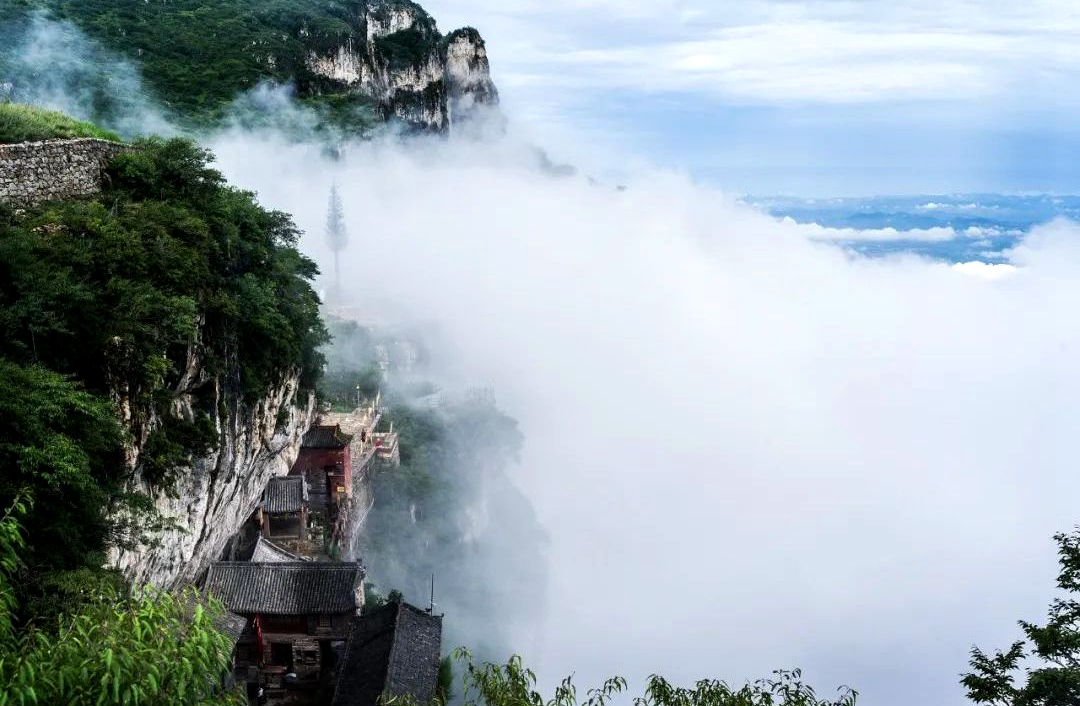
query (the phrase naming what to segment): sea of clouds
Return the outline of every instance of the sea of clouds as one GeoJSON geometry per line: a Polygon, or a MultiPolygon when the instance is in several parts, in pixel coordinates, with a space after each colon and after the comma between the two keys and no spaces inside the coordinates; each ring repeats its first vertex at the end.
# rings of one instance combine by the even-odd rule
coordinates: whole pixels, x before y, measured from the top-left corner
{"type": "MultiPolygon", "coordinates": [[[[291,212],[306,232],[301,247],[331,270],[324,229],[328,190],[335,182],[343,198],[351,240],[342,267],[349,302],[386,318],[438,328],[442,382],[449,387],[494,386],[501,406],[520,420],[527,444],[516,476],[550,535],[547,604],[534,606],[534,624],[520,628],[519,650],[548,685],[572,671],[583,686],[622,673],[637,687],[653,671],[683,683],[704,676],[739,681],[798,665],[821,690],[850,683],[870,705],[961,704],[958,680],[972,645],[1004,646],[1017,636],[1016,619],[1039,619],[1053,593],[1056,557],[1050,536],[1077,522],[1080,475],[1076,470],[1080,278],[1080,231],[1069,221],[1035,227],[998,265],[952,265],[905,253],[870,259],[840,247],[821,229],[771,217],[685,175],[638,165],[621,185],[552,174],[511,131],[479,139],[385,139],[347,144],[332,157],[320,143],[292,140],[273,130],[232,129],[203,137],[229,180],[258,192],[263,204],[291,212]]],[[[53,99],[78,114],[62,90],[53,99]]],[[[500,582],[497,571],[476,582],[500,582]]]]}
{"type": "Polygon", "coordinates": [[[346,289],[352,302],[391,302],[396,317],[433,323],[440,331],[446,385],[493,385],[504,408],[520,420],[527,444],[518,476],[551,536],[548,605],[536,607],[536,625],[519,636],[520,649],[548,683],[572,671],[586,685],[616,672],[640,681],[654,671],[683,682],[710,675],[735,681],[801,665],[819,687],[851,683],[872,705],[961,704],[957,679],[972,645],[1000,646],[1016,637],[1015,619],[1039,619],[1054,587],[1055,556],[1050,534],[1070,528],[1080,515],[1074,443],[1080,429],[1076,413],[1080,242],[1075,224],[1062,221],[1034,229],[1003,265],[951,265],[910,255],[866,258],[814,238],[816,230],[764,215],[682,175],[644,169],[619,189],[581,177],[555,178],[535,168],[509,136],[487,142],[427,140],[356,143],[334,162],[313,146],[233,131],[212,142],[226,175],[299,220],[307,252],[328,263],[322,227],[331,182],[342,192],[352,241],[345,255],[346,289]]]}

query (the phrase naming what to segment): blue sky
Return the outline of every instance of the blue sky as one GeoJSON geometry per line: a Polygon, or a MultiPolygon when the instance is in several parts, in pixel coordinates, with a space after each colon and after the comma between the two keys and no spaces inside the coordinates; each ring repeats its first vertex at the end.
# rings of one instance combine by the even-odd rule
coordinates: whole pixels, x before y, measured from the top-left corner
{"type": "Polygon", "coordinates": [[[430,0],[425,3],[444,29],[466,24],[477,26],[487,39],[495,78],[508,113],[563,158],[574,159],[585,145],[610,155],[634,154],[658,165],[683,169],[735,192],[816,195],[977,191],[1080,192],[1080,130],[1076,125],[1080,56],[1080,7],[1058,0],[1019,3],[911,0],[906,2],[759,0],[725,3],[690,0],[509,0],[430,0]]]}

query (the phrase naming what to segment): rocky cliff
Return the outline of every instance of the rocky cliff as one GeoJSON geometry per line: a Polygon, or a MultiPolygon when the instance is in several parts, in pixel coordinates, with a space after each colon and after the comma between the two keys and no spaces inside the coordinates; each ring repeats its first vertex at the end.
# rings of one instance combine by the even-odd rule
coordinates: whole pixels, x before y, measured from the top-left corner
{"type": "Polygon", "coordinates": [[[192,422],[198,406],[207,406],[205,396],[210,391],[217,437],[216,447],[204,454],[194,456],[178,476],[176,484],[168,493],[155,490],[143,475],[139,458],[152,430],[162,422],[153,413],[143,421],[127,400],[122,385],[118,385],[114,396],[132,440],[127,449],[128,463],[134,470],[130,490],[149,493],[167,528],[154,534],[152,541],[130,549],[114,549],[109,561],[137,584],[148,583],[163,587],[175,587],[199,580],[211,562],[220,558],[228,542],[254,510],[270,477],[287,474],[297,457],[302,437],[314,420],[314,394],[299,391],[299,373],[288,374],[260,400],[242,400],[221,378],[212,376],[203,368],[198,338],[189,347],[184,373],[173,391],[172,414],[192,422]]]}
{"type": "MultiPolygon", "coordinates": [[[[273,115],[256,110],[249,117],[241,102],[262,83],[293,86],[298,99],[314,110],[328,128],[364,133],[382,121],[398,121],[415,130],[444,132],[496,107],[498,100],[483,39],[475,29],[465,27],[443,36],[431,15],[411,0],[295,0],[286,3],[261,0],[171,0],[156,3],[143,0],[99,0],[92,2],[39,0],[18,4],[0,20],[0,96],[30,102],[43,93],[66,91],[68,86],[79,86],[79,95],[102,124],[123,127],[119,119],[145,100],[144,92],[157,101],[170,119],[202,128],[238,118],[273,121],[273,115]],[[51,83],[42,87],[43,57],[63,57],[60,66],[45,71],[51,83]],[[125,58],[119,65],[101,59],[104,52],[125,58]],[[31,11],[36,6],[49,14],[31,11]]],[[[141,130],[143,114],[134,122],[141,130]]]]}
{"type": "Polygon", "coordinates": [[[353,29],[346,39],[331,46],[309,50],[304,66],[317,80],[306,82],[308,93],[351,93],[363,95],[376,101],[383,119],[397,119],[410,126],[428,130],[445,131],[498,104],[498,93],[491,79],[485,44],[479,33],[471,28],[456,30],[445,36],[440,34],[433,19],[419,5],[402,0],[370,0],[361,6],[350,23],[353,29]]]}

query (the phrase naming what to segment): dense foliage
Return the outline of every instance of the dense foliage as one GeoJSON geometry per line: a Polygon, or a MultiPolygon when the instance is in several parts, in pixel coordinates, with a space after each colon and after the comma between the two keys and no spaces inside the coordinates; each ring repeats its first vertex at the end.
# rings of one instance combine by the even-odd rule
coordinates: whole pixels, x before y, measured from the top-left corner
{"type": "MultiPolygon", "coordinates": [[[[310,53],[331,54],[351,40],[355,49],[362,50],[366,35],[359,22],[366,4],[363,0],[328,0],[320,3],[307,0],[176,0],[148,3],[143,0],[0,0],[0,8],[9,5],[8,18],[36,9],[47,10],[54,18],[70,20],[102,45],[132,61],[155,96],[178,118],[204,124],[221,119],[234,99],[263,81],[295,84],[300,96],[317,109],[322,119],[345,128],[366,129],[378,118],[370,98],[353,94],[344,85],[312,73],[305,64],[310,53]]],[[[431,52],[441,39],[425,12],[431,32],[400,32],[380,45],[395,66],[421,52],[431,52]]],[[[420,8],[407,0],[392,0],[388,3],[420,8]]]]}
{"type": "Polygon", "coordinates": [[[208,166],[211,155],[187,140],[145,140],[133,151],[116,158],[107,175],[109,186],[97,200],[56,202],[19,214],[0,210],[0,355],[24,363],[37,363],[75,377],[93,392],[106,392],[122,381],[133,400],[145,403],[177,381],[193,337],[200,332],[202,364],[212,373],[232,376],[245,391],[260,394],[290,369],[302,370],[308,388],[314,383],[323,362],[317,348],[325,339],[316,296],[308,281],[317,273],[315,265],[295,249],[298,232],[287,214],[261,208],[250,193],[226,186],[220,174],[208,166]]]}
{"type": "Polygon", "coordinates": [[[88,137],[118,141],[118,136],[91,123],[77,120],[59,112],[19,103],[0,102],[0,143],[13,143],[51,139],[84,138],[88,137]]]}
{"type": "Polygon", "coordinates": [[[149,432],[140,462],[145,476],[166,492],[190,454],[204,451],[218,443],[217,421],[261,397],[288,374],[299,374],[303,387],[312,388],[323,366],[318,347],[326,340],[311,282],[317,268],[294,248],[298,233],[288,215],[259,207],[252,194],[226,186],[220,174],[209,167],[210,155],[187,140],[146,140],[109,166],[106,190],[96,199],[53,202],[18,212],[0,207],[0,503],[9,503],[19,489],[30,488],[37,502],[26,520],[31,538],[26,567],[32,578],[53,581],[50,571],[100,567],[105,547],[137,538],[138,527],[127,526],[149,508],[147,498],[123,493],[124,469],[118,402],[124,405],[128,430],[149,432]],[[174,401],[180,393],[192,402],[194,418],[176,416],[174,401]],[[134,512],[112,513],[121,505],[134,512]]]}
{"type": "Polygon", "coordinates": [[[6,505],[25,488],[33,488],[37,507],[24,519],[32,539],[23,556],[31,569],[104,564],[104,550],[113,528],[108,518],[111,500],[121,494],[123,460],[120,444],[120,431],[112,405],[104,397],[91,395],[64,377],[37,365],[24,367],[0,358],[0,496],[6,505]]]}
{"type": "Polygon", "coordinates": [[[1072,533],[1055,535],[1061,568],[1056,585],[1070,596],[1056,599],[1050,605],[1046,625],[1040,625],[1026,621],[1018,622],[1026,638],[1012,644],[1009,649],[989,655],[977,648],[972,649],[971,672],[961,677],[969,698],[976,703],[996,704],[1000,706],[1061,706],[1080,704],[1080,528],[1072,533]]]}
{"type": "Polygon", "coordinates": [[[95,594],[54,623],[38,622],[15,632],[12,620],[18,606],[12,584],[26,544],[18,521],[32,503],[26,494],[20,494],[0,520],[0,706],[11,704],[68,704],[72,706],[111,704],[244,704],[242,695],[220,689],[220,678],[231,664],[232,640],[214,626],[224,609],[220,604],[190,591],[180,595],[146,592],[126,598],[115,592],[95,594]]]}
{"type": "MultiPolygon", "coordinates": [[[[855,706],[858,692],[842,686],[836,699],[820,698],[811,686],[803,683],[800,670],[776,671],[773,675],[735,688],[719,680],[699,680],[691,688],[674,686],[658,675],[649,676],[643,695],[633,698],[634,706],[855,706]]],[[[466,651],[460,650],[454,655],[465,662],[462,684],[464,706],[578,706],[578,693],[571,677],[565,678],[548,699],[536,690],[536,677],[517,656],[511,657],[505,664],[475,663],[466,651]]],[[[589,690],[581,706],[604,706],[627,689],[626,679],[614,676],[600,686],[589,690]]]]}

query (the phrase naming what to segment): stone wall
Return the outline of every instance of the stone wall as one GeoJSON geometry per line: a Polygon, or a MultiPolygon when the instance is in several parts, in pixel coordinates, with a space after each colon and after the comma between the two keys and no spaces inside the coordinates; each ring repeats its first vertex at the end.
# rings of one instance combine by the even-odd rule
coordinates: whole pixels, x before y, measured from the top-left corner
{"type": "Polygon", "coordinates": [[[100,191],[104,166],[118,154],[133,148],[129,145],[91,138],[84,138],[0,145],[0,202],[15,206],[30,205],[53,199],[92,196],[100,191]]]}

